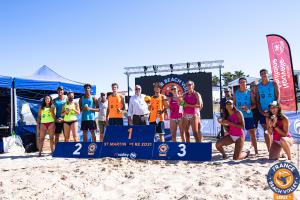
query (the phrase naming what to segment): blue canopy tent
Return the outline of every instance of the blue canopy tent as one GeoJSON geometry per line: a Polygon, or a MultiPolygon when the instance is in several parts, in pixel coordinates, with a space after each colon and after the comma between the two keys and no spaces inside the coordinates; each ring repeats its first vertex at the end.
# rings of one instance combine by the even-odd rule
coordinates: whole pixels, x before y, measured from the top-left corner
{"type": "MultiPolygon", "coordinates": [[[[42,98],[46,95],[56,94],[57,87],[63,85],[65,92],[72,91],[74,92],[76,98],[82,96],[85,92],[83,87],[84,83],[82,83],[68,79],[60,75],[48,67],[44,65],[34,73],[32,75],[18,78],[14,78],[14,93],[16,104],[15,108],[15,112],[14,125],[16,125],[16,133],[22,137],[24,143],[27,143],[24,140],[24,135],[35,135],[36,131],[36,120],[38,111],[42,98]]],[[[91,94],[94,95],[96,94],[96,86],[93,85],[91,89],[91,94]]]]}
{"type": "Polygon", "coordinates": [[[13,93],[12,86],[12,81],[13,81],[12,77],[4,76],[0,75],[0,114],[1,112],[0,119],[0,152],[3,152],[2,138],[10,135],[10,130],[12,130],[12,125],[11,127],[12,121],[12,113],[13,107],[12,103],[13,99],[12,91],[13,93]]]}
{"type": "Polygon", "coordinates": [[[0,119],[0,134],[4,131],[8,131],[12,121],[11,111],[13,107],[12,106],[13,97],[12,92],[13,92],[12,88],[12,84],[13,80],[12,77],[5,76],[1,76],[0,74],[0,114],[1,112],[0,119]]]}
{"type": "MultiPolygon", "coordinates": [[[[72,91],[76,94],[84,94],[84,89],[83,87],[84,83],[82,83],[68,79],[60,75],[45,65],[44,65],[32,75],[19,78],[14,78],[14,88],[20,91],[23,90],[27,90],[32,91],[36,90],[41,91],[45,91],[46,93],[50,91],[56,91],[57,87],[59,86],[63,86],[65,91],[72,91]]],[[[96,93],[96,86],[92,86],[91,91],[93,95],[96,93]]]]}
{"type": "Polygon", "coordinates": [[[8,89],[12,88],[12,79],[13,81],[12,77],[4,76],[0,75],[0,88],[8,88],[8,89]]]}

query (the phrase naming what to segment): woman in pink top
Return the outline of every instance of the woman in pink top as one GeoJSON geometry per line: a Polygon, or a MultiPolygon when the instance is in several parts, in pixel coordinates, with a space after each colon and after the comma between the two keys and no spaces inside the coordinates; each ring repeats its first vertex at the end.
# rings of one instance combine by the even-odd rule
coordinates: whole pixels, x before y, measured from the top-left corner
{"type": "Polygon", "coordinates": [[[242,151],[244,144],[245,138],[243,134],[243,130],[245,125],[243,115],[240,111],[238,111],[234,105],[232,100],[227,100],[226,103],[226,107],[224,119],[222,119],[218,120],[220,124],[224,126],[225,129],[229,134],[222,138],[217,141],[216,146],[217,150],[221,152],[223,159],[227,158],[226,154],[223,148],[223,146],[227,146],[231,144],[235,143],[235,147],[233,157],[234,160],[240,160],[245,158],[249,156],[250,150],[246,153],[242,151]]]}
{"type": "Polygon", "coordinates": [[[181,137],[181,141],[184,142],[186,142],[184,132],[182,125],[182,110],[180,113],[180,103],[184,101],[183,100],[182,97],[178,94],[178,90],[177,86],[173,85],[171,88],[171,94],[168,98],[170,113],[170,117],[169,115],[170,121],[170,128],[172,136],[172,141],[176,143],[176,139],[177,127],[179,127],[181,137]]]}
{"type": "Polygon", "coordinates": [[[193,133],[196,142],[201,142],[202,140],[202,136],[199,131],[198,125],[199,119],[197,111],[197,107],[201,110],[203,106],[202,99],[200,94],[194,90],[195,84],[194,86],[194,82],[189,80],[186,84],[188,91],[188,92],[183,95],[184,102],[183,113],[183,127],[184,129],[186,142],[190,142],[190,137],[189,130],[191,125],[193,133]]]}
{"type": "Polygon", "coordinates": [[[291,161],[291,147],[293,143],[293,140],[288,130],[289,126],[289,122],[287,117],[281,113],[281,109],[277,101],[273,101],[269,106],[269,116],[266,121],[267,126],[269,134],[273,134],[273,141],[270,148],[269,155],[269,159],[275,160],[279,158],[281,156],[280,155],[282,148],[287,155],[289,161],[290,159],[291,161]]]}

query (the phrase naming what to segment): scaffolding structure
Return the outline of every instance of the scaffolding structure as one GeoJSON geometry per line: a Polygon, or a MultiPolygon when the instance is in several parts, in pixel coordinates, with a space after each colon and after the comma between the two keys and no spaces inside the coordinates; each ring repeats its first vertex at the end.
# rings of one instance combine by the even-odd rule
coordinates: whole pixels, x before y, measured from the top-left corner
{"type": "Polygon", "coordinates": [[[129,96],[129,92],[130,88],[129,83],[130,79],[130,75],[134,75],[143,74],[146,76],[148,74],[152,74],[156,75],[169,72],[169,73],[173,74],[173,72],[180,72],[187,73],[199,71],[203,71],[209,69],[219,69],[219,77],[220,83],[219,81],[220,89],[220,99],[222,96],[222,90],[221,73],[222,75],[221,69],[224,68],[224,60],[213,60],[215,61],[210,61],[190,62],[182,63],[170,64],[154,65],[150,65],[131,67],[124,67],[125,73],[123,73],[127,76],[127,80],[128,98],[129,96]]]}

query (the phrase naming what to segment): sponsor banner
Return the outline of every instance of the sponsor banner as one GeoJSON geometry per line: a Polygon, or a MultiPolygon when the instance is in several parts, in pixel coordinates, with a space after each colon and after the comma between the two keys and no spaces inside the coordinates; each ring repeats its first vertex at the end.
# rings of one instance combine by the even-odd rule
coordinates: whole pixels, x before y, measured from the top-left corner
{"type": "Polygon", "coordinates": [[[280,92],[280,103],[283,110],[292,111],[297,111],[296,104],[295,87],[294,87],[292,59],[291,58],[291,54],[288,42],[281,36],[277,35],[267,35],[267,39],[269,52],[270,61],[271,65],[273,80],[277,82],[280,92]]]}
{"type": "Polygon", "coordinates": [[[141,85],[142,89],[142,93],[151,96],[154,94],[153,87],[153,83],[160,82],[163,86],[162,90],[162,94],[169,96],[172,85],[176,85],[178,89],[180,94],[187,93],[186,81],[191,80],[195,83],[195,90],[201,94],[203,102],[204,107],[201,111],[201,119],[213,119],[213,111],[212,88],[212,73],[200,72],[197,73],[188,73],[179,75],[177,74],[172,74],[164,76],[157,76],[159,75],[151,76],[146,76],[140,77],[135,79],[135,84],[141,85]]]}

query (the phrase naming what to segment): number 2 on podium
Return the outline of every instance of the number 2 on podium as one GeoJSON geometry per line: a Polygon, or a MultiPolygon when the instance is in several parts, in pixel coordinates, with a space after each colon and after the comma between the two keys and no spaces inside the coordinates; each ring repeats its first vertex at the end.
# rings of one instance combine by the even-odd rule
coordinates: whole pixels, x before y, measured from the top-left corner
{"type": "Polygon", "coordinates": [[[129,128],[128,131],[129,135],[128,133],[128,139],[132,139],[132,128],[129,128]]]}

